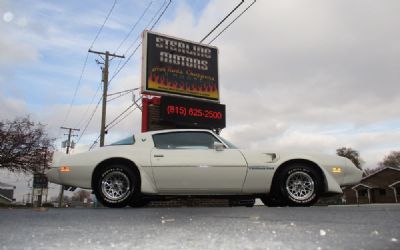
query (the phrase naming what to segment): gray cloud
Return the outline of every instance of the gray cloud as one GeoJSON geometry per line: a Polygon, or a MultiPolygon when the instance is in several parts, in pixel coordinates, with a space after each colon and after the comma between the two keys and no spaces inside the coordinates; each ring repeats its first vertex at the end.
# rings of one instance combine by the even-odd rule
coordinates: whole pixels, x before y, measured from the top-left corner
{"type": "MultiPolygon", "coordinates": [[[[372,168],[386,151],[395,150],[399,130],[391,125],[380,126],[377,132],[363,129],[380,124],[390,124],[400,120],[400,103],[398,82],[400,78],[400,27],[400,3],[396,1],[328,1],[308,0],[304,1],[286,0],[281,1],[259,1],[214,43],[220,50],[219,64],[220,70],[221,101],[227,105],[227,127],[222,134],[241,146],[301,150],[319,150],[332,153],[340,146],[352,146],[359,150],[372,168]]],[[[70,52],[86,49],[90,42],[91,35],[74,34],[74,28],[80,21],[86,30],[98,25],[99,20],[84,16],[64,27],[65,19],[72,13],[54,6],[38,6],[45,9],[54,8],[60,17],[54,25],[42,23],[43,33],[36,32],[28,21],[27,29],[34,34],[17,36],[23,42],[30,36],[34,37],[32,48],[27,46],[25,56],[34,60],[38,57],[39,51],[50,43],[54,51],[59,51],[61,47],[68,47],[70,52]]],[[[211,29],[234,4],[231,0],[210,1],[202,13],[195,13],[189,2],[178,1],[172,17],[163,18],[157,30],[167,34],[198,41],[211,29]]],[[[139,86],[139,54],[112,84],[110,92],[139,86]]],[[[56,132],[69,105],[58,104],[51,107],[42,107],[38,119],[46,121],[56,132]]],[[[140,112],[134,115],[113,129],[108,136],[109,142],[127,134],[140,130],[140,112]]],[[[89,100],[75,106],[67,125],[74,126],[79,123],[96,88],[82,87],[80,98],[89,100]]],[[[108,112],[110,120],[131,103],[127,98],[110,104],[108,112]]],[[[100,117],[97,113],[82,142],[89,144],[96,137],[100,117]]],[[[113,20],[106,28],[115,32],[125,30],[133,21],[123,18],[113,20]]],[[[112,48],[118,45],[121,37],[113,37],[99,40],[98,48],[112,48]]],[[[99,80],[100,73],[97,68],[91,68],[88,74],[91,83],[99,80]]],[[[72,66],[78,70],[70,72],[78,77],[80,64],[72,66]]],[[[0,42],[15,41],[1,37],[0,42]]],[[[25,104],[21,100],[21,111],[25,104]]]]}

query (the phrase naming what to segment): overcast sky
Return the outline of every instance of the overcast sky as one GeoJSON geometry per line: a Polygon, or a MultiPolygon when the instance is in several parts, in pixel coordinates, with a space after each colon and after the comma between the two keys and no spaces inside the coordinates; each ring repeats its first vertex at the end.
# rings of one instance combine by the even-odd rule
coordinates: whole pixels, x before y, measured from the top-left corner
{"type": "MultiPolygon", "coordinates": [[[[365,161],[364,167],[374,168],[389,151],[400,150],[400,100],[399,96],[400,62],[400,2],[396,0],[302,0],[259,0],[255,5],[213,43],[219,50],[220,98],[227,108],[227,126],[222,135],[241,147],[323,152],[334,154],[338,147],[346,146],[358,150],[365,161]]],[[[0,0],[0,113],[2,121],[29,114],[35,120],[46,124],[51,136],[57,138],[57,144],[64,139],[60,126],[74,127],[83,130],[102,92],[97,92],[101,78],[101,71],[95,60],[99,57],[90,53],[73,105],[70,107],[89,48],[114,1],[58,1],[0,0]]],[[[165,0],[143,1],[118,0],[110,17],[92,47],[94,50],[115,52],[129,56],[140,41],[138,37],[165,0]],[[127,40],[119,46],[147,7],[148,9],[127,40]]],[[[158,32],[199,42],[239,1],[189,1],[179,0],[173,2],[154,30],[158,32]]],[[[141,48],[137,52],[110,84],[109,93],[140,87],[141,48]]],[[[129,117],[108,132],[106,143],[140,131],[141,111],[136,110],[129,117]]],[[[86,150],[99,135],[100,108],[81,139],[76,151],[86,150]]],[[[128,95],[109,103],[107,120],[110,121],[131,104],[132,96],[128,95]]],[[[125,60],[114,59],[111,63],[110,74],[125,60]]],[[[246,6],[252,2],[248,0],[242,6],[246,6]]]]}

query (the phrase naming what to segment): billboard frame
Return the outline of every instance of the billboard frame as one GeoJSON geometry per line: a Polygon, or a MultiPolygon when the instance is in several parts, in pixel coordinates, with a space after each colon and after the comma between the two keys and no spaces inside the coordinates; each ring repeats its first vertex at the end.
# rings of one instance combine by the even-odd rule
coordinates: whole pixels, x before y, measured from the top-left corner
{"type": "Polygon", "coordinates": [[[159,96],[166,96],[179,97],[183,98],[209,102],[220,103],[220,96],[219,75],[219,68],[218,63],[219,51],[216,46],[212,46],[197,42],[192,41],[185,39],[180,38],[151,31],[145,29],[142,34],[142,54],[141,77],[141,93],[144,94],[159,96]],[[160,90],[148,89],[147,82],[147,68],[148,58],[147,52],[148,48],[147,43],[148,45],[148,38],[147,34],[150,34],[148,33],[184,42],[205,47],[211,48],[216,50],[216,57],[217,67],[216,74],[217,92],[218,98],[210,98],[199,96],[187,94],[174,93],[160,90]]]}

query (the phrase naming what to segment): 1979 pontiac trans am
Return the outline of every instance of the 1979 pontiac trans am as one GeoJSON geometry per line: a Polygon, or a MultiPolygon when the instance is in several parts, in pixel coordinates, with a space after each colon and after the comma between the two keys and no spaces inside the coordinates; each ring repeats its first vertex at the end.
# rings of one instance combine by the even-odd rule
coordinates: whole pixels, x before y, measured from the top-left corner
{"type": "Polygon", "coordinates": [[[150,200],[178,196],[246,197],[259,198],[268,206],[311,206],[322,196],[343,192],[341,186],[357,184],[361,179],[363,173],[349,160],[343,157],[326,155],[239,149],[212,131],[195,129],[180,129],[155,131],[143,133],[135,137],[133,136],[94,151],[72,155],[54,156],[52,168],[47,173],[49,181],[71,187],[78,187],[86,189],[92,189],[98,200],[107,207],[141,206],[150,200]]]}

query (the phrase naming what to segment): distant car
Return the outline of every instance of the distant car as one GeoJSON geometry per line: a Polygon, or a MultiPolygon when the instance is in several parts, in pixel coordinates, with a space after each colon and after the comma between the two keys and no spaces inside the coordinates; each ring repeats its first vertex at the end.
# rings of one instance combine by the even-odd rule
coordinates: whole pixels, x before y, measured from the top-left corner
{"type": "Polygon", "coordinates": [[[97,198],[106,207],[142,206],[150,200],[166,197],[187,196],[226,197],[234,199],[260,198],[268,206],[309,206],[315,203],[321,196],[342,193],[341,186],[355,184],[361,181],[362,173],[349,159],[332,155],[302,154],[261,150],[244,150],[238,148],[212,131],[196,129],[181,129],[177,130],[165,130],[148,132],[133,136],[93,151],[71,155],[55,154],[52,167],[47,174],[49,181],[68,186],[93,190],[97,198]]]}

